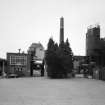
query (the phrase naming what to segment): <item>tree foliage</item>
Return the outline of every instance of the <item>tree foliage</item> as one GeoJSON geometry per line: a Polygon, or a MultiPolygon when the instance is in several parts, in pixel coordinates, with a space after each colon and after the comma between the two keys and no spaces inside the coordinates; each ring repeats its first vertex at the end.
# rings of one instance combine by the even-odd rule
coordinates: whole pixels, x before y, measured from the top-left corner
{"type": "Polygon", "coordinates": [[[67,39],[65,43],[63,42],[59,44],[59,47],[58,44],[54,42],[52,38],[50,38],[48,44],[47,51],[46,49],[45,59],[47,66],[47,68],[48,76],[53,78],[54,76],[54,78],[63,77],[67,77],[67,74],[72,72],[73,64],[73,54],[71,49],[70,46],[68,39],[67,39]]]}

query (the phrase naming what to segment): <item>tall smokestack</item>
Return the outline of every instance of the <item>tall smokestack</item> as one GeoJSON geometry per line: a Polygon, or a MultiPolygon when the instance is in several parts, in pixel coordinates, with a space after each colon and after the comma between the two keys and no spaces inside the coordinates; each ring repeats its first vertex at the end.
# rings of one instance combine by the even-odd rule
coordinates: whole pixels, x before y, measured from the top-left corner
{"type": "Polygon", "coordinates": [[[62,16],[60,19],[60,43],[63,42],[64,42],[64,18],[62,16]]]}

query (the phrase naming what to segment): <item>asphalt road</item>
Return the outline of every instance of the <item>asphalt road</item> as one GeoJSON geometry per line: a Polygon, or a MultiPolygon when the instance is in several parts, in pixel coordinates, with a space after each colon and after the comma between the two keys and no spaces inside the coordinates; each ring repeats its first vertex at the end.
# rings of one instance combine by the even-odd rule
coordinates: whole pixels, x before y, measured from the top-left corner
{"type": "Polygon", "coordinates": [[[105,83],[104,81],[89,79],[81,78],[63,79],[49,79],[45,77],[34,77],[32,78],[23,78],[5,79],[0,79],[0,105],[105,105],[105,83]]]}

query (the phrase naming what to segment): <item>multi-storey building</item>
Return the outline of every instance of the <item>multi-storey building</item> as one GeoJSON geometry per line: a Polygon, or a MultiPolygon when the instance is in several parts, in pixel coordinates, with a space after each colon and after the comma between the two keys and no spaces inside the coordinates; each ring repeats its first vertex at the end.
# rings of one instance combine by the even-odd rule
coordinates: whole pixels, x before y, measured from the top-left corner
{"type": "Polygon", "coordinates": [[[31,68],[31,76],[33,76],[35,70],[40,69],[42,69],[42,66],[44,66],[43,63],[45,51],[44,48],[41,43],[32,43],[28,50],[28,54],[29,54],[31,58],[30,57],[31,63],[30,62],[31,68]]]}
{"type": "Polygon", "coordinates": [[[105,42],[104,38],[100,38],[100,26],[98,25],[94,26],[92,26],[88,28],[86,35],[86,56],[90,57],[89,58],[89,61],[93,61],[97,63],[96,64],[100,65],[104,65],[105,63],[105,42]]]}
{"type": "Polygon", "coordinates": [[[41,43],[32,43],[28,50],[28,54],[31,55],[33,55],[33,59],[36,60],[43,60],[44,58],[44,52],[45,54],[44,48],[41,43]]]}
{"type": "Polygon", "coordinates": [[[8,70],[7,74],[17,74],[19,76],[29,76],[30,74],[30,56],[28,54],[22,53],[7,53],[7,64],[8,70]]]}

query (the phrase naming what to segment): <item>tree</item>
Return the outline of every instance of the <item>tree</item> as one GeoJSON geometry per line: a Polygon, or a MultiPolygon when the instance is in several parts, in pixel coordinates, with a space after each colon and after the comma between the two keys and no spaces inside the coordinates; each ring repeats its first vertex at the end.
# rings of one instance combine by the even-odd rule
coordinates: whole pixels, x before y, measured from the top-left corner
{"type": "Polygon", "coordinates": [[[71,49],[70,46],[68,39],[67,39],[65,43],[63,42],[62,41],[58,47],[58,44],[54,42],[52,38],[50,38],[48,43],[48,47],[46,51],[45,57],[46,65],[47,63],[47,68],[48,76],[54,78],[52,77],[56,78],[63,77],[67,77],[67,74],[72,72],[73,64],[73,54],[71,49]]]}
{"type": "Polygon", "coordinates": [[[47,48],[45,57],[47,65],[52,65],[54,61],[53,57],[54,57],[55,52],[53,51],[55,50],[54,46],[54,42],[52,38],[50,38],[48,43],[48,47],[47,48]]]}
{"type": "Polygon", "coordinates": [[[70,46],[68,39],[67,39],[65,43],[63,41],[59,46],[59,50],[60,48],[59,52],[60,62],[62,66],[62,72],[66,78],[67,76],[67,74],[72,72],[73,66],[73,54],[71,49],[70,46]]]}
{"type": "Polygon", "coordinates": [[[56,67],[57,69],[57,55],[56,54],[58,47],[57,42],[56,45],[52,38],[50,38],[48,43],[48,47],[46,51],[45,58],[45,59],[47,66],[47,70],[48,76],[53,77],[56,73],[56,69],[57,71],[56,67]]]}
{"type": "Polygon", "coordinates": [[[65,50],[66,58],[65,67],[66,67],[68,72],[72,72],[73,66],[73,53],[68,40],[67,38],[65,45],[65,50]]]}

